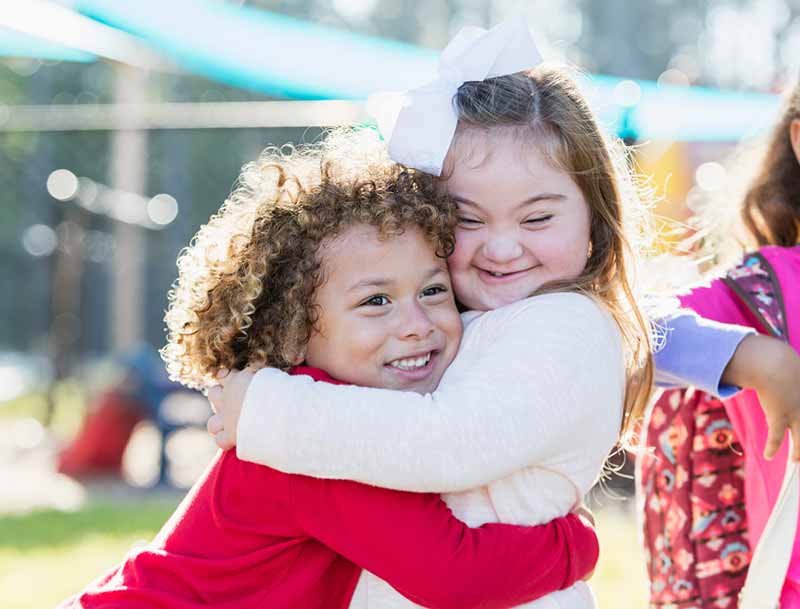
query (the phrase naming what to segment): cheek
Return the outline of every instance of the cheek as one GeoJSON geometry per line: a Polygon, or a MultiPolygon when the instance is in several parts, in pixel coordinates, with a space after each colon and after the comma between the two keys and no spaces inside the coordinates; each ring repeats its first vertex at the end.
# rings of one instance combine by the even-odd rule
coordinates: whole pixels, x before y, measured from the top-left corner
{"type": "Polygon", "coordinates": [[[585,267],[587,260],[589,246],[588,229],[584,231],[569,231],[569,235],[562,231],[555,231],[550,235],[536,244],[535,252],[538,259],[547,266],[557,279],[579,276],[585,267]]]}
{"type": "Polygon", "coordinates": [[[385,341],[385,333],[381,331],[383,327],[381,320],[347,313],[336,318],[335,323],[327,323],[324,328],[325,334],[325,341],[329,348],[328,355],[334,355],[339,359],[362,363],[378,352],[385,341]]]}
{"type": "Polygon", "coordinates": [[[453,253],[447,258],[448,269],[451,274],[466,270],[470,266],[470,262],[473,257],[475,252],[479,245],[480,241],[476,231],[469,231],[456,229],[455,234],[455,245],[453,253]]]}
{"type": "Polygon", "coordinates": [[[350,324],[342,328],[341,339],[342,343],[349,345],[349,350],[356,358],[367,359],[381,353],[382,350],[388,340],[388,335],[386,331],[386,325],[382,319],[372,319],[367,318],[356,320],[357,323],[350,324]]]}
{"type": "Polygon", "coordinates": [[[468,296],[470,293],[471,279],[469,271],[468,257],[456,257],[455,251],[447,260],[448,270],[450,277],[451,286],[455,299],[463,304],[469,300],[468,296]]]}
{"type": "Polygon", "coordinates": [[[373,318],[360,317],[349,321],[355,323],[348,323],[340,324],[335,342],[336,350],[334,360],[329,370],[336,378],[353,384],[371,387],[377,387],[382,386],[382,376],[385,350],[386,334],[380,331],[381,323],[373,318]]]}
{"type": "Polygon", "coordinates": [[[447,337],[449,342],[460,339],[462,326],[460,316],[453,302],[452,306],[440,306],[434,314],[434,322],[438,329],[447,337]]]}
{"type": "Polygon", "coordinates": [[[463,333],[463,326],[460,317],[457,312],[450,317],[450,325],[448,333],[448,346],[452,349],[451,353],[453,358],[454,357],[460,345],[463,333]]]}

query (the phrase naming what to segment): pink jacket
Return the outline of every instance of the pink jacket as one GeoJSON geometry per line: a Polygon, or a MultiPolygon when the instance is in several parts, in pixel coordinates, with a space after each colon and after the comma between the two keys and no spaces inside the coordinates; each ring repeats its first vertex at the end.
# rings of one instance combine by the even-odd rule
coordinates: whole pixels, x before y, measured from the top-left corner
{"type": "MultiPolygon", "coordinates": [[[[776,501],[784,475],[789,441],[785,440],[777,456],[771,461],[764,460],[763,453],[767,435],[766,420],[755,392],[747,390],[725,401],[727,413],[743,446],[745,455],[745,504],[748,516],[751,546],[755,547],[764,529],[772,507],[776,501]]],[[[769,246],[761,249],[761,253],[772,265],[782,289],[789,340],[795,350],[800,351],[800,246],[791,248],[769,246]]],[[[680,298],[682,305],[709,319],[727,323],[749,326],[763,332],[750,312],[721,280],[715,280],[707,287],[696,288],[689,294],[680,298]]],[[[793,553],[781,598],[781,609],[800,609],[800,538],[796,538],[793,553]]]]}

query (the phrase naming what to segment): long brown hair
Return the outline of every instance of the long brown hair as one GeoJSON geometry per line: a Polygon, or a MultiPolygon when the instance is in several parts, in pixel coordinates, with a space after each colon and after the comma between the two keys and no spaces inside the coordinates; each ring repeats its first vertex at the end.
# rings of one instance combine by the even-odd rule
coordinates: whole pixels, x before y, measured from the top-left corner
{"type": "Polygon", "coordinates": [[[571,77],[561,68],[541,66],[534,70],[465,84],[460,87],[453,101],[460,120],[456,136],[470,130],[484,131],[489,135],[497,128],[510,127],[519,136],[536,145],[548,159],[571,176],[587,201],[591,214],[590,238],[591,250],[584,270],[577,278],[548,283],[537,290],[536,294],[560,291],[574,291],[590,295],[610,311],[621,331],[627,354],[627,380],[622,433],[631,432],[634,422],[644,411],[651,391],[654,367],[651,353],[650,326],[634,295],[631,277],[631,258],[641,235],[643,214],[637,214],[641,207],[621,144],[604,137],[586,100],[571,77]]]}
{"type": "Polygon", "coordinates": [[[800,118],[800,83],[797,83],[787,98],[784,110],[781,118],[772,131],[766,151],[758,173],[745,194],[741,213],[744,224],[759,246],[769,245],[792,246],[798,244],[798,222],[800,218],[800,167],[790,140],[790,129],[792,121],[800,118]]]}

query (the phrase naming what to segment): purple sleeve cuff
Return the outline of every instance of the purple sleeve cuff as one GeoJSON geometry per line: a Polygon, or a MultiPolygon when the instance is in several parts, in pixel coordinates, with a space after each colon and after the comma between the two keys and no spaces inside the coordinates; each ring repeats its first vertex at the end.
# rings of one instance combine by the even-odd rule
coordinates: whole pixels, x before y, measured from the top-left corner
{"type": "Polygon", "coordinates": [[[725,324],[705,319],[686,309],[679,309],[673,314],[660,320],[657,325],[658,343],[654,353],[656,369],[656,386],[664,388],[678,388],[693,386],[715,396],[725,398],[736,394],[741,388],[731,385],[721,385],[721,376],[741,341],[748,335],[755,333],[754,329],[741,326],[725,324]]]}

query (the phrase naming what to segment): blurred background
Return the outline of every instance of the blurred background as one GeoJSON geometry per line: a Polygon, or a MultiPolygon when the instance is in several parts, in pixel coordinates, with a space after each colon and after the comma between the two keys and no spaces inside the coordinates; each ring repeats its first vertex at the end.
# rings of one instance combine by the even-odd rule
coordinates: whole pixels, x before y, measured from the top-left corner
{"type": "MultiPolygon", "coordinates": [[[[254,159],[265,146],[314,140],[327,125],[368,122],[365,100],[371,92],[417,86],[434,76],[437,53],[463,25],[491,26],[513,14],[525,14],[546,59],[575,64],[583,73],[581,83],[605,126],[634,147],[637,165],[659,196],[659,214],[685,223],[697,203],[728,192],[740,177],[725,162],[741,141],[756,141],[779,112],[779,94],[796,79],[800,49],[800,0],[529,0],[289,0],[285,1],[141,0],[1,0],[0,7],[0,454],[0,584],[7,609],[50,606],[80,589],[133,546],[152,537],[215,452],[203,428],[209,412],[204,397],[169,383],[157,354],[165,339],[163,317],[179,251],[224,200],[244,162],[254,159]]],[[[603,552],[594,582],[602,606],[624,609],[645,605],[644,575],[630,481],[622,479],[595,495],[603,552]]],[[[665,242],[677,236],[665,230],[665,242]]]]}

